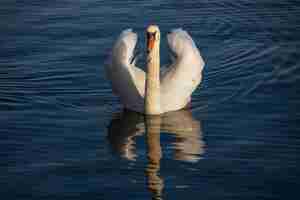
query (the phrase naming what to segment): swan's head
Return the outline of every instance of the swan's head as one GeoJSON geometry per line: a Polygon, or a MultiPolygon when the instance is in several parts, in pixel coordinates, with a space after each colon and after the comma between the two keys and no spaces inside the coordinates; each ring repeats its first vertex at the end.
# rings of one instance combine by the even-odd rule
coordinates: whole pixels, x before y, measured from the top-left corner
{"type": "Polygon", "coordinates": [[[146,34],[147,36],[147,51],[148,53],[152,51],[152,49],[159,45],[160,37],[160,31],[158,26],[156,25],[151,25],[149,26],[148,26],[146,34]]]}

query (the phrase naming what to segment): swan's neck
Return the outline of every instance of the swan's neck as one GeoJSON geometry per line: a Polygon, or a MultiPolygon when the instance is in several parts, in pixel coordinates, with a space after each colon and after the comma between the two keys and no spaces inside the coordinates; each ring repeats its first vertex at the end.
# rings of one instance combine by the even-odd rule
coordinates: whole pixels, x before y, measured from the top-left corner
{"type": "Polygon", "coordinates": [[[160,103],[160,67],[159,42],[156,42],[156,43],[153,48],[148,54],[147,59],[147,74],[146,79],[145,98],[145,114],[153,115],[162,113],[161,112],[160,103]]]}

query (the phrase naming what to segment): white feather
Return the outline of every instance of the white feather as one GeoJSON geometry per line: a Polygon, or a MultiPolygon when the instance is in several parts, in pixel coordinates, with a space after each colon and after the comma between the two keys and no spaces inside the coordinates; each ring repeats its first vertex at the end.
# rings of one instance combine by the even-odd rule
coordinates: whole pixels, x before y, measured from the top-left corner
{"type": "Polygon", "coordinates": [[[204,62],[202,58],[198,49],[192,39],[187,32],[181,29],[174,29],[167,37],[169,46],[172,52],[176,55],[176,59],[168,68],[169,70],[165,73],[161,79],[161,106],[164,112],[180,109],[184,107],[190,102],[192,93],[197,87],[200,83],[202,79],[202,73],[204,62]]]}
{"type": "Polygon", "coordinates": [[[119,96],[121,101],[126,108],[140,112],[142,112],[143,108],[144,101],[145,79],[145,73],[141,68],[136,67],[134,63],[129,64],[134,54],[133,54],[137,41],[137,34],[133,32],[130,28],[122,32],[117,40],[114,45],[112,52],[112,56],[111,63],[107,67],[107,75],[111,82],[114,93],[119,96]]]}

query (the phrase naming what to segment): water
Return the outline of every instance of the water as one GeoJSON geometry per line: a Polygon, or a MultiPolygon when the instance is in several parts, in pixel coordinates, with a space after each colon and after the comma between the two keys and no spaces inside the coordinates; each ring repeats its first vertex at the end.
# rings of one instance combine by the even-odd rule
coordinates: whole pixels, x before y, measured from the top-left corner
{"type": "MultiPolygon", "coordinates": [[[[300,182],[299,158],[300,150],[299,122],[300,116],[298,111],[300,92],[298,85],[300,78],[300,4],[296,1],[246,0],[158,1],[112,1],[80,0],[44,1],[39,0],[14,2],[3,0],[0,9],[1,44],[0,65],[0,167],[1,196],[5,199],[159,199],[297,199],[300,182]],[[153,22],[160,26],[163,38],[171,28],[183,27],[190,33],[200,49],[206,63],[202,84],[193,95],[191,110],[172,113],[156,118],[148,118],[129,112],[123,113],[119,101],[113,94],[104,74],[104,64],[114,41],[123,29],[130,27],[140,34],[139,48],[143,48],[145,27],[153,22]]],[[[165,38],[162,42],[162,63],[168,62],[165,38]]]]}

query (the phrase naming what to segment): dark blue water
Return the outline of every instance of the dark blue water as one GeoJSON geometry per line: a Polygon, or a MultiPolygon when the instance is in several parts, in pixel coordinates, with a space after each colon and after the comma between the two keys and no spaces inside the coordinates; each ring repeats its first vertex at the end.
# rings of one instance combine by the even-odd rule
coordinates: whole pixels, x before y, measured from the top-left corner
{"type": "MultiPolygon", "coordinates": [[[[0,192],[2,199],[140,199],[266,199],[299,199],[300,177],[300,115],[298,110],[300,93],[300,5],[299,1],[243,0],[192,0],[178,1],[172,0],[120,1],[75,0],[47,1],[37,0],[16,2],[5,0],[0,5],[0,192]],[[168,114],[155,118],[149,118],[130,112],[123,112],[121,104],[113,94],[104,73],[104,63],[115,40],[124,28],[133,28],[140,36],[139,49],[143,47],[145,29],[149,23],[159,24],[163,38],[169,29],[181,27],[188,31],[201,51],[206,63],[202,83],[193,95],[192,109],[168,114]]],[[[162,42],[162,63],[168,62],[165,38],[162,42]]]]}

